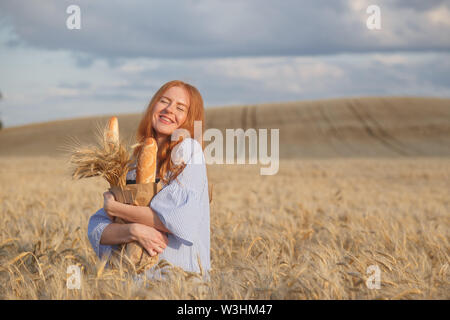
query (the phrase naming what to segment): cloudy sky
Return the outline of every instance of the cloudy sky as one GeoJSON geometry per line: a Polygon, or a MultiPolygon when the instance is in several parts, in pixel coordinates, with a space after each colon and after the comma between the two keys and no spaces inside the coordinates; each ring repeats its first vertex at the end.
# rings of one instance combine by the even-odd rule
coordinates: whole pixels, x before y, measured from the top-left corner
{"type": "Polygon", "coordinates": [[[125,1],[1,0],[0,5],[0,88],[3,98],[0,102],[0,118],[6,127],[36,122],[100,114],[142,112],[157,89],[167,81],[177,79],[189,82],[201,91],[206,107],[353,96],[427,96],[450,97],[450,2],[443,0],[310,0],[178,0],[151,1],[129,0],[125,1]],[[65,9],[74,4],[81,8],[81,30],[69,30],[65,24],[69,16],[65,9]],[[375,3],[381,12],[381,30],[370,30],[366,24],[369,15],[365,9],[375,3]]]}

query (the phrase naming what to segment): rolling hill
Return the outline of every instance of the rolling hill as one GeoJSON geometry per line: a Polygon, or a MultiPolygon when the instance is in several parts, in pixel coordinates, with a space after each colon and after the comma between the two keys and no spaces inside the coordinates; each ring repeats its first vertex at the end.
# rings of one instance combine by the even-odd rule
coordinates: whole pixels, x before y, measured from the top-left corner
{"type": "MultiPolygon", "coordinates": [[[[219,128],[223,133],[226,128],[280,129],[280,158],[339,157],[383,157],[450,156],[450,99],[407,97],[368,97],[260,104],[229,107],[206,108],[206,128],[219,128]]],[[[64,156],[62,149],[73,136],[83,142],[92,141],[96,124],[105,123],[109,116],[81,118],[40,123],[17,127],[6,128],[0,131],[0,156],[64,156]]],[[[141,114],[118,114],[121,135],[131,140],[139,122],[141,114]]]]}

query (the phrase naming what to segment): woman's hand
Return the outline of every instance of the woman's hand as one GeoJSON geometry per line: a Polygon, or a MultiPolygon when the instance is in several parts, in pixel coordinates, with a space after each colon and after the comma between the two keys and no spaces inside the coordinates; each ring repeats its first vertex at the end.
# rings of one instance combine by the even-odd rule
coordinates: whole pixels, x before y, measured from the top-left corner
{"type": "Polygon", "coordinates": [[[104,209],[110,219],[110,220],[114,221],[114,217],[113,210],[112,210],[116,201],[115,200],[114,195],[109,191],[103,193],[104,201],[104,209]]]}
{"type": "Polygon", "coordinates": [[[136,223],[132,223],[130,231],[134,240],[138,241],[142,246],[148,252],[150,256],[154,256],[159,253],[162,253],[167,246],[168,242],[168,239],[165,233],[163,233],[156,229],[142,224],[136,223]]]}

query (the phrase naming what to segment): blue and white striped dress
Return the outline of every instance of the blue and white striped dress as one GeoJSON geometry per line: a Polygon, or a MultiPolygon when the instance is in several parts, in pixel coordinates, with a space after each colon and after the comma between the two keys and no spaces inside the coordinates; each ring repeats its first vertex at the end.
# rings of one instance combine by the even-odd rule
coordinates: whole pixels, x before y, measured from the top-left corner
{"type": "MultiPolygon", "coordinates": [[[[169,242],[163,253],[159,255],[160,259],[164,259],[174,265],[191,272],[200,272],[199,260],[206,279],[209,279],[210,261],[210,214],[208,184],[205,160],[200,143],[193,138],[185,138],[173,151],[172,161],[184,160],[186,166],[176,179],[168,184],[163,184],[162,189],[155,195],[150,203],[150,207],[158,216],[167,229],[171,231],[168,235],[169,242]]],[[[102,208],[90,217],[88,228],[88,237],[93,248],[98,257],[110,254],[112,249],[117,249],[117,246],[105,245],[100,244],[101,235],[106,226],[112,223],[102,208]]],[[[147,277],[154,277],[155,273],[153,268],[147,271],[147,277]]],[[[129,172],[127,179],[135,178],[135,170],[129,172]]]]}

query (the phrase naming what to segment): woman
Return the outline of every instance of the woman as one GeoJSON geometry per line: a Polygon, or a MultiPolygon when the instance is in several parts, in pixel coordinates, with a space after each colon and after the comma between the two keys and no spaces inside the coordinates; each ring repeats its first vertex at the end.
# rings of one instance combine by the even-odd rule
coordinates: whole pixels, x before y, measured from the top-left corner
{"type": "MultiPolygon", "coordinates": [[[[194,121],[201,121],[202,137],[204,128],[204,110],[202,97],[196,88],[184,82],[176,80],[165,84],[155,93],[148,106],[138,127],[136,138],[141,142],[148,137],[154,137],[158,143],[157,176],[162,182],[162,188],[153,198],[148,207],[127,205],[116,201],[110,192],[104,192],[104,207],[98,211],[89,219],[88,236],[94,250],[99,257],[108,254],[120,244],[137,241],[145,248],[150,255],[160,254],[160,258],[191,272],[203,272],[208,279],[210,267],[210,214],[207,173],[203,151],[204,147],[202,138],[198,141],[189,137],[194,137],[194,121]],[[132,222],[128,224],[112,223],[112,218],[116,216],[132,222]],[[181,132],[190,134],[181,141],[171,139],[181,132]]],[[[135,178],[135,170],[128,174],[127,179],[135,178]]],[[[155,274],[153,268],[146,273],[150,277],[155,274]]],[[[141,151],[136,147],[134,156],[141,151]]]]}

